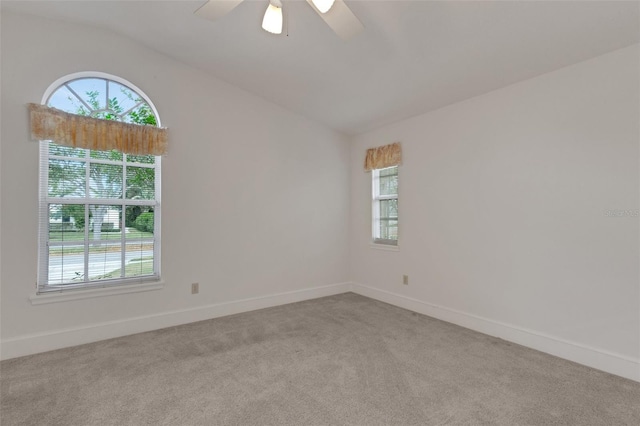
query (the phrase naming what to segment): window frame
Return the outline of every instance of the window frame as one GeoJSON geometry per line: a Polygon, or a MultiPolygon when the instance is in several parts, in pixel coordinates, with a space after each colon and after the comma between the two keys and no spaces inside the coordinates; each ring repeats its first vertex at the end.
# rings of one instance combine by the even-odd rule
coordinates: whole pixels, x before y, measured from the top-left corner
{"type": "MultiPolygon", "coordinates": [[[[38,251],[38,273],[36,285],[36,295],[70,291],[124,287],[124,291],[129,292],[127,289],[160,282],[161,276],[161,156],[154,156],[154,164],[127,161],[127,154],[122,153],[122,160],[111,160],[91,157],[91,149],[75,148],[85,150],[84,157],[51,156],[49,150],[49,141],[39,141],[39,228],[38,251]],[[121,251],[121,267],[124,269],[127,243],[136,243],[153,242],[153,274],[134,277],[122,277],[73,283],[49,284],[49,208],[50,204],[75,204],[85,206],[85,237],[83,241],[84,269],[88,268],[89,249],[92,240],[88,239],[89,227],[89,205],[114,205],[121,206],[120,223],[121,235],[119,240],[121,251]],[[124,191],[120,198],[104,198],[92,197],[89,189],[90,181],[89,176],[91,164],[117,165],[123,167],[123,192],[125,188],[127,167],[154,168],[154,198],[145,200],[127,199],[124,191]],[[51,158],[67,161],[79,161],[85,164],[86,173],[84,197],[49,197],[49,162],[51,158]],[[154,214],[154,232],[152,238],[131,240],[129,242],[123,232],[126,206],[152,206],[154,214]]],[[[47,105],[52,95],[63,86],[77,80],[90,78],[112,81],[125,87],[144,100],[154,114],[158,127],[161,127],[160,117],[154,104],[144,92],[128,81],[110,74],[99,72],[80,72],[63,76],[52,83],[44,93],[41,103],[47,105]]],[[[56,245],[65,246],[64,242],[56,245]]]]}
{"type": "Polygon", "coordinates": [[[387,220],[394,219],[397,221],[398,234],[396,239],[392,239],[380,238],[381,232],[381,220],[384,219],[379,216],[380,208],[380,202],[387,200],[395,200],[399,206],[399,165],[392,166],[378,169],[371,170],[372,180],[372,239],[371,241],[373,245],[381,247],[397,248],[399,245],[399,222],[399,208],[398,209],[398,216],[395,218],[383,218],[387,220]],[[396,193],[383,195],[380,194],[380,171],[396,168],[396,174],[398,182],[396,193]]]}

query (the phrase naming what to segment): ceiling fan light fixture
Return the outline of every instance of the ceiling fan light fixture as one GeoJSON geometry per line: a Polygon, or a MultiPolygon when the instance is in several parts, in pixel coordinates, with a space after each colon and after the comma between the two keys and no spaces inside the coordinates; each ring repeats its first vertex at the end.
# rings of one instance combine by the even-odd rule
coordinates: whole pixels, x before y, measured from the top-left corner
{"type": "Polygon", "coordinates": [[[265,13],[262,24],[262,28],[266,31],[275,34],[281,34],[283,26],[283,20],[282,5],[279,0],[271,0],[269,5],[265,13]]]}
{"type": "Polygon", "coordinates": [[[333,5],[335,1],[336,0],[312,0],[313,3],[316,8],[323,14],[329,11],[333,5]]]}

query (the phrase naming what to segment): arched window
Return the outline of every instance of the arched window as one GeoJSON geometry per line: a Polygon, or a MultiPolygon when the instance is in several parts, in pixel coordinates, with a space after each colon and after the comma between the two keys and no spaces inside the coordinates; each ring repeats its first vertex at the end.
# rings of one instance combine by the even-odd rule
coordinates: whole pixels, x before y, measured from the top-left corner
{"type": "MultiPolygon", "coordinates": [[[[48,140],[40,141],[40,226],[38,292],[123,284],[158,280],[160,275],[160,157],[152,155],[132,155],[116,150],[103,151],[67,146],[48,140]]],[[[51,85],[43,97],[43,104],[72,114],[147,126],[159,126],[160,122],[157,112],[150,99],[131,83],[117,77],[101,73],[82,73],[64,77],[51,85]]]]}

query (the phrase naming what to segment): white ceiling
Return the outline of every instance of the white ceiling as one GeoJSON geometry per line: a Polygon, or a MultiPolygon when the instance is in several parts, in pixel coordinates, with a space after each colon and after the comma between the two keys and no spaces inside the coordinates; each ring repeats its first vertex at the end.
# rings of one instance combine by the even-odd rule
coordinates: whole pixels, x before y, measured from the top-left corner
{"type": "Polygon", "coordinates": [[[274,36],[261,30],[260,25],[268,0],[246,0],[222,19],[213,23],[192,14],[204,1],[2,1],[2,9],[83,23],[112,30],[154,49],[346,134],[355,134],[422,113],[578,62],[640,41],[640,2],[588,1],[561,2],[557,1],[373,1],[344,0],[364,25],[365,31],[347,43],[339,39],[304,0],[283,0],[289,35],[274,36]]]}

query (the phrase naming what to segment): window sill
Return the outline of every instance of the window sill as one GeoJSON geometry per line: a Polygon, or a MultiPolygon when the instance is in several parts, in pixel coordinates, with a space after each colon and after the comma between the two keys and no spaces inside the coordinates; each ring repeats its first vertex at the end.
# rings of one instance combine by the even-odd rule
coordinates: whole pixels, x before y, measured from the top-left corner
{"type": "Polygon", "coordinates": [[[370,247],[373,249],[385,251],[391,251],[396,252],[400,251],[398,245],[378,244],[374,243],[370,243],[370,247]]]}
{"type": "Polygon", "coordinates": [[[122,294],[142,292],[162,289],[164,286],[164,282],[160,281],[151,282],[99,288],[84,289],[64,290],[29,295],[29,299],[32,305],[36,305],[69,301],[122,294]]]}

